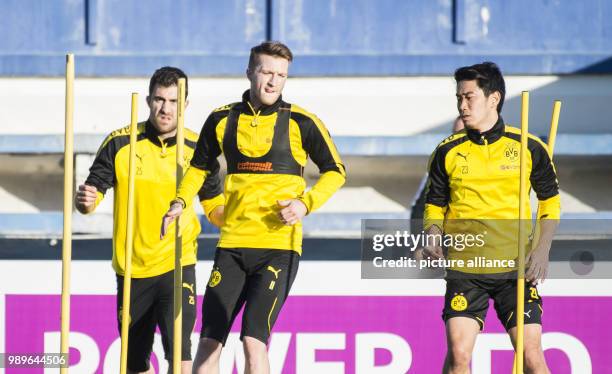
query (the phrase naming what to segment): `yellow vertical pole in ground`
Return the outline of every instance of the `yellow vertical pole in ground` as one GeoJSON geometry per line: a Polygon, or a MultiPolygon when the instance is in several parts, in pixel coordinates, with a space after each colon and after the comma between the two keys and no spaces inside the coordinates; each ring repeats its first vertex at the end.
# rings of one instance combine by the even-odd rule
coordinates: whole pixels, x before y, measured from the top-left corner
{"type": "MultiPolygon", "coordinates": [[[[551,119],[551,123],[548,138],[547,146],[550,158],[553,159],[554,150],[555,146],[556,138],[561,106],[562,102],[559,100],[555,100],[551,119]]],[[[534,247],[538,243],[540,235],[539,220],[536,223],[536,228],[534,234],[533,243],[534,247]]],[[[514,370],[513,368],[514,373],[520,373],[517,369],[517,355],[515,355],[514,370]]],[[[518,301],[517,303],[517,314],[518,312],[518,301]]],[[[518,340],[518,332],[517,334],[517,342],[518,340]]],[[[518,343],[517,345],[517,353],[518,351],[518,343]]],[[[518,289],[517,291],[517,297],[518,295],[518,289]]],[[[524,306],[524,300],[523,302],[523,308],[524,306]]]]}
{"type": "MultiPolygon", "coordinates": [[[[180,227],[180,217],[176,218],[175,233],[175,253],[174,276],[174,329],[173,335],[174,339],[173,354],[173,374],[181,374],[182,352],[182,260],[182,237],[180,227]]],[[[184,164],[184,120],[186,80],[183,78],[178,79],[178,96],[177,119],[176,150],[176,188],[177,192],[183,176],[184,164]]]]}
{"type": "Polygon", "coordinates": [[[134,225],[135,187],[135,173],[136,155],[138,103],[138,93],[132,93],[131,110],[129,161],[128,184],[128,205],[126,235],[125,252],[125,256],[122,311],[121,350],[120,373],[125,374],[127,370],[128,330],[129,332],[130,316],[131,278],[134,225]]]}
{"type": "Polygon", "coordinates": [[[558,125],[560,114],[561,104],[562,104],[560,100],[555,100],[551,119],[551,123],[548,140],[547,144],[549,153],[552,161],[555,144],[558,125]]]}
{"type": "MultiPolygon", "coordinates": [[[[551,123],[548,138],[547,146],[548,152],[552,162],[553,157],[556,138],[557,131],[560,112],[561,106],[561,101],[557,100],[554,103],[552,115],[551,119],[551,123]]],[[[540,229],[539,218],[536,222],[532,243],[532,248],[535,248],[539,241],[540,235],[540,229]]]]}
{"type": "Polygon", "coordinates": [[[518,255],[517,294],[517,299],[516,316],[517,328],[515,362],[515,374],[523,374],[524,342],[524,301],[525,279],[525,247],[527,243],[526,230],[525,225],[528,219],[526,205],[529,201],[528,190],[527,160],[529,100],[529,91],[522,91],[521,117],[520,174],[519,205],[518,255]]]}
{"type": "MultiPolygon", "coordinates": [[[[61,326],[60,349],[61,353],[67,355],[69,351],[70,309],[70,287],[72,236],[71,230],[73,198],[73,126],[74,100],[74,55],[69,53],[66,57],[66,66],[65,79],[66,83],[65,94],[65,118],[64,163],[64,188],[62,258],[62,283],[61,306],[61,326]]],[[[63,374],[68,372],[68,359],[65,366],[59,370],[63,374]]]]}

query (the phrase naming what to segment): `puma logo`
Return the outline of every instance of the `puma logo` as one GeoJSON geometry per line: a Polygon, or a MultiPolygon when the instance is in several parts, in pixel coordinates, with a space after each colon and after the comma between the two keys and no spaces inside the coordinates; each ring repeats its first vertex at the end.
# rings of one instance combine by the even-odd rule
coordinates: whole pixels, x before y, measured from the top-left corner
{"type": "Polygon", "coordinates": [[[267,269],[268,270],[272,272],[275,276],[275,279],[278,279],[278,273],[283,269],[278,269],[278,270],[272,267],[273,266],[268,266],[267,269]]]}
{"type": "Polygon", "coordinates": [[[469,154],[470,153],[463,155],[465,154],[463,154],[459,152],[458,151],[456,155],[460,157],[464,158],[464,159],[467,163],[467,157],[469,154]]]}
{"type": "Polygon", "coordinates": [[[136,153],[136,156],[141,163],[143,163],[143,160],[144,154],[140,155],[136,153]]]}
{"type": "Polygon", "coordinates": [[[530,315],[530,314],[532,310],[530,309],[528,312],[524,312],[524,314],[528,317],[526,318],[531,318],[530,315]]]}
{"type": "MultiPolygon", "coordinates": [[[[278,279],[278,273],[283,269],[278,269],[278,270],[271,266],[269,266],[268,265],[267,270],[273,273],[275,277],[275,279],[278,279]]],[[[269,290],[274,290],[275,286],[275,280],[270,281],[269,290]]]]}
{"type": "Polygon", "coordinates": [[[184,283],[181,285],[185,288],[189,289],[191,292],[192,293],[196,293],[194,292],[194,288],[193,284],[184,283]]]}

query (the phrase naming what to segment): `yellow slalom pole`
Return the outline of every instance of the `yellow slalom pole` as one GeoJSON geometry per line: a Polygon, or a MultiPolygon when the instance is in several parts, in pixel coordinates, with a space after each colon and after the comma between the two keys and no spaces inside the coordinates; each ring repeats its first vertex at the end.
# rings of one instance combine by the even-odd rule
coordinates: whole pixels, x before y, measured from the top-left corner
{"type": "Polygon", "coordinates": [[[74,55],[69,53],[66,57],[66,67],[65,78],[66,82],[65,103],[65,117],[64,184],[63,227],[62,252],[62,284],[61,307],[61,326],[60,349],[61,354],[65,355],[66,365],[60,369],[60,374],[68,373],[69,334],[70,328],[70,284],[71,266],[72,234],[71,230],[73,199],[73,124],[74,102],[74,55]]]}
{"type": "MultiPolygon", "coordinates": [[[[548,138],[547,147],[549,155],[551,160],[553,159],[554,150],[559,119],[561,106],[561,101],[557,99],[554,103],[552,115],[551,119],[551,123],[548,138]]],[[[539,221],[537,219],[532,242],[532,248],[536,248],[535,247],[539,241],[541,231],[539,221]]],[[[538,215],[539,218],[539,212],[538,215]]]]}
{"type": "MultiPolygon", "coordinates": [[[[180,227],[180,217],[176,218],[175,233],[175,252],[174,275],[174,327],[173,336],[174,340],[173,353],[173,374],[181,374],[182,352],[182,254],[182,237],[180,227]]],[[[183,78],[178,79],[178,96],[177,119],[176,150],[176,161],[177,165],[176,174],[176,188],[177,192],[183,176],[184,162],[184,120],[186,80],[183,78]]]]}
{"type": "Polygon", "coordinates": [[[552,114],[551,123],[548,140],[547,144],[549,153],[552,160],[555,144],[558,125],[560,115],[560,111],[562,103],[560,100],[555,100],[552,114]]]}
{"type": "Polygon", "coordinates": [[[136,154],[138,103],[138,93],[132,93],[131,112],[129,160],[128,185],[128,205],[126,234],[125,255],[122,313],[121,346],[120,374],[125,374],[127,369],[128,331],[129,331],[130,317],[131,278],[132,266],[133,236],[134,227],[135,183],[135,172],[136,154]]]}
{"type": "MultiPolygon", "coordinates": [[[[554,150],[557,132],[559,119],[560,115],[560,111],[562,103],[560,100],[555,100],[552,113],[551,122],[548,138],[547,146],[550,158],[553,159],[554,150]]],[[[540,235],[540,230],[539,221],[537,221],[534,233],[533,243],[534,247],[538,243],[540,235]]],[[[515,355],[514,369],[514,373],[517,373],[517,364],[516,360],[517,356],[515,355]]],[[[517,314],[518,312],[518,302],[517,304],[517,314]]],[[[517,338],[518,340],[518,333],[517,338]]],[[[518,290],[517,293],[518,296],[518,290]]]]}
{"type": "Polygon", "coordinates": [[[519,202],[518,259],[517,290],[517,305],[516,309],[517,331],[516,342],[515,365],[515,374],[523,374],[524,349],[524,300],[525,278],[525,263],[526,229],[525,224],[530,217],[525,216],[527,212],[526,205],[528,202],[528,188],[527,161],[529,98],[529,91],[522,91],[521,121],[520,179],[519,202]]]}

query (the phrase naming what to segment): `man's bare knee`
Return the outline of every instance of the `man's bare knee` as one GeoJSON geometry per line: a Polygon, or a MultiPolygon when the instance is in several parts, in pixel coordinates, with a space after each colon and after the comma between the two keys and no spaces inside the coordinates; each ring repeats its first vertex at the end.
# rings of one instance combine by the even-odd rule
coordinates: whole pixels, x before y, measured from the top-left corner
{"type": "Polygon", "coordinates": [[[253,337],[245,336],[243,339],[243,345],[248,373],[256,374],[263,373],[269,373],[269,365],[267,349],[266,345],[261,341],[253,337]]]}
{"type": "MultiPolygon", "coordinates": [[[[541,343],[542,331],[541,325],[537,324],[526,324],[524,328],[524,368],[526,373],[543,374],[549,374],[550,372],[547,367],[541,343]]],[[[517,328],[513,326],[508,332],[512,340],[513,344],[516,348],[517,328]]]]}
{"type": "Polygon", "coordinates": [[[476,338],[480,330],[479,324],[472,318],[460,316],[462,317],[454,317],[449,319],[446,324],[447,344],[448,347],[445,365],[445,371],[451,373],[461,373],[468,372],[472,354],[476,338]]]}
{"type": "Polygon", "coordinates": [[[539,344],[526,344],[525,347],[524,357],[525,367],[525,373],[542,374],[546,374],[550,373],[548,370],[545,360],[544,352],[539,344]]]}
{"type": "Polygon", "coordinates": [[[208,338],[201,338],[198,344],[197,352],[193,364],[193,374],[206,373],[218,373],[219,367],[219,360],[222,348],[222,343],[214,339],[208,338]]]}
{"type": "Polygon", "coordinates": [[[457,345],[455,346],[449,347],[447,355],[448,355],[447,360],[450,369],[456,370],[459,369],[464,370],[469,368],[470,360],[471,362],[472,351],[467,349],[464,345],[457,345]]]}

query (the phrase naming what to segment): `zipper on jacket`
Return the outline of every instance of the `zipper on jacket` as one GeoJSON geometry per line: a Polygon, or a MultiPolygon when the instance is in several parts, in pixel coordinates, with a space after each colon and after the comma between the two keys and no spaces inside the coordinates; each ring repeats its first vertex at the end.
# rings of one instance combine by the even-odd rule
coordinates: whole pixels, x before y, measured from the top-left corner
{"type": "Polygon", "coordinates": [[[481,136],[481,140],[482,140],[485,146],[487,156],[487,160],[490,160],[490,153],[488,141],[485,136],[481,136]]]}
{"type": "Polygon", "coordinates": [[[161,148],[161,157],[166,157],[167,155],[167,147],[165,142],[166,141],[158,138],[160,140],[161,148]]]}
{"type": "Polygon", "coordinates": [[[254,128],[254,135],[251,140],[251,146],[257,146],[258,142],[258,132],[259,116],[261,112],[261,110],[260,110],[256,112],[250,102],[247,102],[248,105],[252,113],[254,118],[252,120],[250,126],[254,128]]]}

